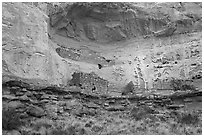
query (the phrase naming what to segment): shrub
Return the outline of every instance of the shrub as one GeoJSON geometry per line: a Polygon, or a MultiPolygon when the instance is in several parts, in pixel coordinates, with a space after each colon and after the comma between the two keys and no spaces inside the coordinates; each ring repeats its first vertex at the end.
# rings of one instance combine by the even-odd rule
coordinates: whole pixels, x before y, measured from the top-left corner
{"type": "Polygon", "coordinates": [[[41,127],[45,127],[47,129],[53,126],[48,123],[40,122],[38,122],[34,124],[34,128],[35,130],[39,130],[41,127]]]}
{"type": "Polygon", "coordinates": [[[130,81],[124,88],[122,95],[126,95],[130,93],[133,93],[135,88],[133,87],[135,87],[132,81],[130,81]]]}
{"type": "Polygon", "coordinates": [[[61,128],[63,127],[58,127],[53,130],[52,130],[51,134],[54,135],[76,135],[76,132],[75,127],[71,126],[66,129],[61,128]]]}
{"type": "Polygon", "coordinates": [[[132,118],[133,118],[137,121],[147,117],[147,116],[151,116],[149,115],[155,113],[153,112],[155,111],[150,108],[146,106],[138,106],[140,107],[135,107],[131,110],[130,114],[132,118]]]}
{"type": "Polygon", "coordinates": [[[11,130],[18,129],[21,125],[22,127],[23,123],[21,119],[20,118],[20,114],[19,114],[14,110],[16,109],[3,109],[2,112],[2,129],[5,130],[11,130]]]}
{"type": "Polygon", "coordinates": [[[75,71],[72,75],[72,78],[69,85],[72,86],[80,86],[81,85],[80,81],[80,77],[81,73],[77,73],[75,71]]]}
{"type": "Polygon", "coordinates": [[[51,134],[54,135],[82,135],[87,134],[85,129],[83,128],[79,128],[78,126],[78,128],[75,126],[70,125],[68,128],[66,128],[58,127],[51,131],[51,134]]]}
{"type": "Polygon", "coordinates": [[[181,116],[180,120],[179,118],[179,123],[189,125],[197,125],[199,123],[200,119],[198,114],[194,113],[182,113],[181,116]]]}
{"type": "Polygon", "coordinates": [[[171,81],[171,87],[172,87],[174,91],[181,90],[196,90],[195,86],[194,86],[190,84],[186,84],[188,83],[184,80],[178,79],[174,79],[174,77],[171,81]]]}
{"type": "Polygon", "coordinates": [[[179,123],[189,125],[196,125],[200,122],[198,121],[201,121],[199,117],[199,113],[197,112],[192,111],[194,112],[185,112],[173,111],[170,113],[170,117],[174,119],[179,123]]]}

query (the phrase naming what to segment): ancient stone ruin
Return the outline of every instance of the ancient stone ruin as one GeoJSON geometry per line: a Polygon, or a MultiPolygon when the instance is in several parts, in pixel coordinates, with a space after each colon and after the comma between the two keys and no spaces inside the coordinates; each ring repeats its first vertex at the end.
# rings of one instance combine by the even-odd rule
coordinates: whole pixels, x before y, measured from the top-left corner
{"type": "Polygon", "coordinates": [[[198,134],[202,134],[201,116],[202,94],[202,2],[92,2],[2,2],[2,78],[3,134],[95,134],[198,134]],[[147,126],[140,124],[146,122],[147,126]],[[192,119],[190,123],[187,119],[192,119]]]}

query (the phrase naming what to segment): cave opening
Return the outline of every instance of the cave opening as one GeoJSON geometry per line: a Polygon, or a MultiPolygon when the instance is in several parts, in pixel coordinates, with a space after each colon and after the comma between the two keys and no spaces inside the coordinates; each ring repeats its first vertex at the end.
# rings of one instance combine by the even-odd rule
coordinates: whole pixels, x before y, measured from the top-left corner
{"type": "Polygon", "coordinates": [[[101,69],[102,67],[102,65],[100,64],[98,64],[98,68],[101,69]]]}
{"type": "Polygon", "coordinates": [[[106,61],[109,63],[111,60],[107,59],[106,61]]]}

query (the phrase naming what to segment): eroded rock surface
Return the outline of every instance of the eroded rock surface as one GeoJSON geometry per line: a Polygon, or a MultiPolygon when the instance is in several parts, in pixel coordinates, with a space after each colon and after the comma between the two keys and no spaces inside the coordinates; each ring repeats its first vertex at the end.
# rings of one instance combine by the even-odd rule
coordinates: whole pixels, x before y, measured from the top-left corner
{"type": "MultiPolygon", "coordinates": [[[[71,120],[80,122],[80,126],[84,126],[86,132],[90,130],[86,128],[91,128],[102,120],[106,122],[102,127],[103,129],[107,124],[113,124],[119,120],[125,119],[125,121],[119,121],[124,125],[128,126],[127,121],[134,121],[136,123],[140,120],[151,116],[149,119],[156,118],[155,122],[162,121],[157,118],[162,117],[166,121],[169,117],[172,118],[171,114],[177,114],[176,111],[178,110],[189,109],[189,111],[200,111],[202,108],[202,92],[193,93],[193,92],[186,93],[178,92],[170,96],[162,95],[151,94],[130,96],[116,97],[111,97],[96,95],[89,95],[87,92],[83,93],[79,89],[75,91],[71,89],[67,90],[63,90],[54,88],[48,88],[37,90],[31,90],[19,87],[20,86],[10,86],[6,85],[3,85],[3,100],[3,134],[27,134],[54,134],[51,131],[62,126],[67,123],[70,124],[71,120]],[[18,125],[8,125],[16,122],[13,120],[18,120],[18,122],[22,122],[24,124],[14,123],[18,125]],[[90,122],[86,120],[92,120],[97,119],[98,122],[90,122]],[[120,114],[120,118],[114,118],[119,114],[120,114]],[[16,115],[20,118],[13,119],[16,115]],[[114,119],[107,121],[113,117],[114,119]],[[179,100],[181,103],[177,104],[179,100]],[[7,120],[7,117],[11,119],[7,120]],[[191,106],[191,108],[187,106],[191,106]]],[[[89,134],[92,132],[84,133],[77,133],[79,134],[89,134]]],[[[58,132],[57,134],[65,134],[62,132],[58,132]]],[[[74,134],[71,132],[67,132],[66,134],[74,134]]],[[[105,130],[103,134],[108,134],[105,130]]],[[[135,134],[135,132],[132,132],[128,134],[135,134]]],[[[59,128],[55,131],[61,131],[59,128]]],[[[118,124],[114,125],[118,127],[118,124]]],[[[97,133],[91,133],[94,134],[99,134],[97,133]]]]}
{"type": "Polygon", "coordinates": [[[201,8],[199,4],[193,3],[150,3],[146,5],[142,3],[76,3],[70,6],[69,4],[66,8],[63,8],[63,5],[58,6],[59,10],[57,10],[56,14],[51,14],[51,25],[57,29],[57,33],[66,37],[76,37],[80,39],[88,38],[87,39],[99,42],[114,42],[141,36],[151,35],[153,34],[158,37],[164,37],[173,35],[173,33],[179,33],[200,31],[201,27],[201,8]]]}
{"type": "Polygon", "coordinates": [[[2,2],[2,134],[19,135],[50,135],[55,134],[59,135],[106,134],[181,134],[202,134],[202,18],[202,3],[184,2],[174,3],[51,3],[26,2],[20,3],[12,3],[2,2]]]}
{"type": "Polygon", "coordinates": [[[3,54],[2,59],[3,83],[10,81],[17,81],[25,83],[23,87],[31,86],[30,89],[40,88],[49,86],[68,87],[70,82],[74,79],[73,75],[77,72],[85,76],[94,74],[98,81],[105,81],[111,85],[109,89],[106,84],[100,83],[91,85],[92,77],[85,79],[89,84],[85,86],[79,85],[80,88],[84,89],[88,92],[91,90],[101,94],[106,93],[109,95],[121,95],[125,85],[131,81],[137,91],[152,90],[175,90],[174,80],[183,80],[184,85],[192,85],[196,88],[201,89],[202,73],[202,61],[201,57],[202,53],[201,44],[202,32],[202,6],[198,3],[98,3],[3,3],[2,26],[2,48],[3,54]]]}

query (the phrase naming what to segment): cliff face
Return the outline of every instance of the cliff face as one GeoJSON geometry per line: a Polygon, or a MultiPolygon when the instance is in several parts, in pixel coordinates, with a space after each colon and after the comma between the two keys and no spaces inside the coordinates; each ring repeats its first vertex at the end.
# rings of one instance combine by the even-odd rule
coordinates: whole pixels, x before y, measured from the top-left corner
{"type": "Polygon", "coordinates": [[[66,79],[71,79],[71,71],[72,67],[67,67],[70,66],[61,60],[53,47],[54,43],[49,39],[48,34],[49,19],[47,15],[43,12],[33,5],[25,3],[3,3],[3,14],[2,18],[3,22],[2,27],[3,30],[2,35],[2,41],[3,45],[2,48],[3,54],[2,58],[3,70],[3,81],[17,80],[21,80],[30,83],[30,84],[42,86],[43,85],[58,85],[61,83],[67,83],[66,79]]]}
{"type": "Polygon", "coordinates": [[[119,91],[131,80],[137,89],[173,89],[172,81],[177,80],[182,80],[187,83],[196,87],[201,87],[202,73],[202,48],[201,44],[202,32],[202,5],[199,3],[59,3],[55,4],[45,3],[30,4],[22,3],[3,3],[2,26],[2,53],[3,83],[12,80],[23,81],[35,86],[45,86],[56,85],[65,87],[69,85],[75,78],[73,74],[80,74],[82,79],[79,84],[85,89],[92,90],[97,92],[103,89],[107,90],[109,95],[117,90],[119,91]],[[86,88],[86,83],[91,83],[89,79],[97,79],[104,82],[94,82],[86,88]]]}
{"type": "Polygon", "coordinates": [[[179,34],[189,32],[195,32],[201,30],[201,8],[198,4],[192,3],[172,3],[158,4],[154,3],[145,6],[141,4],[125,3],[77,3],[65,8],[60,8],[57,13],[51,16],[51,25],[56,29],[58,34],[67,37],[76,38],[84,40],[88,40],[95,41],[99,43],[106,43],[125,40],[142,36],[154,35],[158,37],[166,36],[170,36],[174,34],[179,34]]]}

